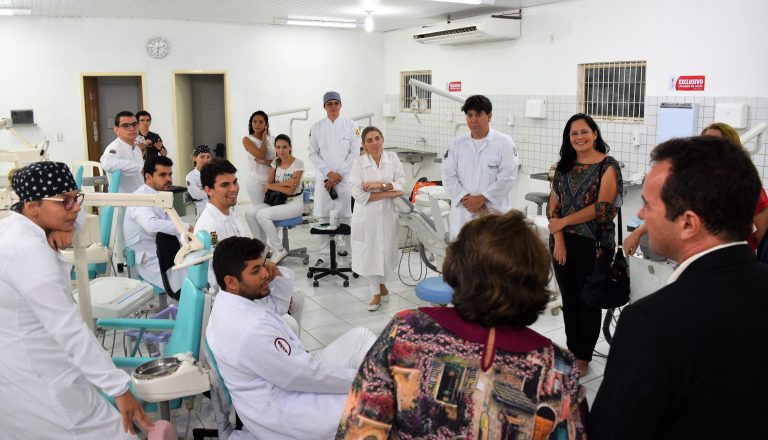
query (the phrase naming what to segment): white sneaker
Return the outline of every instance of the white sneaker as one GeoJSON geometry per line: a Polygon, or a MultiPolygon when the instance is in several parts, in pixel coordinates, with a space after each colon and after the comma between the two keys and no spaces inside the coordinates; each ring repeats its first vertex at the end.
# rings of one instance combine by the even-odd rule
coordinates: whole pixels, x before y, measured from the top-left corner
{"type": "Polygon", "coordinates": [[[270,260],[272,263],[277,264],[288,255],[288,251],[283,248],[284,249],[277,249],[273,250],[270,260]]]}
{"type": "Polygon", "coordinates": [[[322,268],[328,267],[328,265],[322,259],[318,259],[313,267],[322,268]]]}

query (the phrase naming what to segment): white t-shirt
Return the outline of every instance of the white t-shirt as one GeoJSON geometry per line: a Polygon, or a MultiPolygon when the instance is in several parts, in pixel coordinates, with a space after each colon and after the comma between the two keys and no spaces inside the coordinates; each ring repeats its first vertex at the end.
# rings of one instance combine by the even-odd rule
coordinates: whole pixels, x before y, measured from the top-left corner
{"type": "MultiPolygon", "coordinates": [[[[277,158],[272,162],[272,166],[276,169],[275,179],[275,183],[281,183],[289,180],[293,177],[296,172],[304,170],[304,165],[302,159],[295,158],[291,166],[286,169],[282,169],[277,163],[277,158]]],[[[302,186],[300,185],[295,192],[297,194],[302,192],[302,186]]]]}

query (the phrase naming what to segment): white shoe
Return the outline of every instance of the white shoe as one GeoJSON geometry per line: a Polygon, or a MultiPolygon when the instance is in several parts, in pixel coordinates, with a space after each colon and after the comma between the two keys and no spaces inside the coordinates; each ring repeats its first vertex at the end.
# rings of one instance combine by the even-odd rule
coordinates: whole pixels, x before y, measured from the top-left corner
{"type": "Polygon", "coordinates": [[[270,260],[272,263],[277,264],[281,262],[288,254],[288,251],[283,248],[284,249],[277,249],[273,250],[270,260]]]}
{"type": "Polygon", "coordinates": [[[328,265],[322,259],[318,259],[313,267],[322,268],[328,267],[328,265]]]}

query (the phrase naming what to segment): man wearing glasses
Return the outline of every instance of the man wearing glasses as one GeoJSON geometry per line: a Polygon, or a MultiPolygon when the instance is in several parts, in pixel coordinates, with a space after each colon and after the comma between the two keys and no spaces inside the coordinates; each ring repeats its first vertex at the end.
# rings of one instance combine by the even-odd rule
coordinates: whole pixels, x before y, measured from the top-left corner
{"type": "Polygon", "coordinates": [[[118,192],[123,193],[132,193],[144,183],[141,174],[141,170],[144,162],[142,149],[134,144],[138,133],[137,120],[133,113],[126,111],[121,111],[114,117],[114,130],[117,135],[116,139],[108,145],[101,157],[100,161],[105,172],[110,173],[118,170],[122,170],[118,192]]]}
{"type": "Polygon", "coordinates": [[[53,233],[72,234],[83,197],[77,190],[73,177],[66,164],[58,162],[36,162],[17,171],[12,178],[12,188],[20,199],[9,216],[0,221],[0,299],[0,422],[4,438],[17,439],[34,437],[64,439],[85,438],[134,439],[133,420],[147,430],[153,425],[129,390],[129,375],[116,367],[81,317],[73,299],[69,276],[72,265],[63,260],[49,242],[53,233]],[[100,395],[98,389],[115,398],[117,411],[100,395]]]}
{"type": "MultiPolygon", "coordinates": [[[[118,137],[111,143],[107,147],[103,153],[100,160],[103,170],[107,173],[110,183],[112,180],[111,173],[119,170],[123,173],[120,178],[118,189],[118,193],[131,193],[137,190],[143,184],[143,180],[141,171],[144,163],[142,147],[135,145],[138,132],[138,124],[135,115],[128,111],[121,111],[114,118],[114,130],[118,137]]],[[[122,271],[122,266],[125,261],[123,253],[125,240],[122,227],[118,227],[116,231],[113,252],[113,259],[118,265],[118,270],[122,271]]],[[[125,208],[120,208],[117,212],[119,225],[123,225],[125,214],[125,208]]]]}

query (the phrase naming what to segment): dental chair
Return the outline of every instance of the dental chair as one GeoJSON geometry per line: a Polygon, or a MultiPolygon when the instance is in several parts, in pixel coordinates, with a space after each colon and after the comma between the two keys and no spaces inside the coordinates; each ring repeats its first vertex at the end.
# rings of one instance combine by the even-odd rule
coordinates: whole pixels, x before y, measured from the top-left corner
{"type": "Polygon", "coordinates": [[[236,422],[234,428],[230,421],[230,415],[233,408],[231,397],[224,381],[219,371],[217,363],[211,350],[206,340],[204,340],[204,354],[210,368],[210,378],[211,385],[210,396],[212,403],[214,417],[217,425],[217,429],[194,428],[192,432],[194,440],[202,440],[205,438],[219,438],[223,440],[256,440],[255,436],[243,428],[242,422],[235,412],[236,422]]]}
{"type": "MultiPolygon", "coordinates": [[[[97,326],[109,329],[138,329],[141,337],[147,330],[171,330],[172,334],[163,352],[163,356],[171,356],[182,353],[191,353],[195,359],[199,359],[200,341],[201,336],[204,304],[205,300],[203,290],[207,286],[208,260],[188,268],[187,276],[184,280],[180,295],[177,315],[175,320],[165,319],[139,319],[117,318],[104,318],[97,320],[97,326]]],[[[132,369],[153,359],[152,357],[114,357],[113,361],[118,367],[132,369]]],[[[203,243],[206,250],[210,250],[211,244],[210,236],[206,231],[201,231],[196,234],[198,239],[203,243]]]]}
{"type": "MultiPolygon", "coordinates": [[[[174,305],[164,307],[167,303],[168,296],[175,301],[179,300],[181,291],[174,291],[171,286],[168,276],[168,272],[174,264],[174,258],[176,254],[181,248],[181,244],[176,236],[160,232],[156,234],[156,240],[157,254],[164,291],[154,290],[159,296],[159,303],[162,310],[151,317],[153,319],[175,319],[178,312],[178,307],[174,305]]],[[[133,356],[137,351],[142,342],[148,345],[159,345],[164,344],[170,339],[171,331],[150,331],[143,333],[142,337],[139,337],[141,331],[135,330],[124,332],[124,338],[126,337],[134,341],[133,356]]]]}

